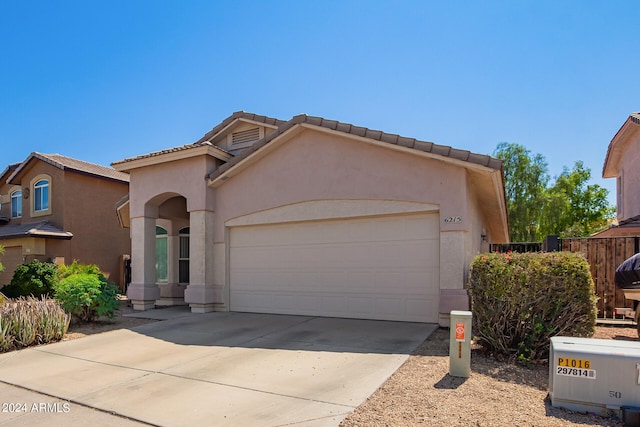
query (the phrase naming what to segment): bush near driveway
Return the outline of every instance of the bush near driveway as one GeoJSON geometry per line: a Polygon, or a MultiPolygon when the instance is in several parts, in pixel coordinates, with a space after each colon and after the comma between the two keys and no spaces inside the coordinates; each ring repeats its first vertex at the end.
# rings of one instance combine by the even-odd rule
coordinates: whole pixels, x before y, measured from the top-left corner
{"type": "Polygon", "coordinates": [[[32,296],[37,297],[44,296],[46,297],[52,295],[54,287],[58,280],[58,272],[57,265],[52,263],[42,262],[36,259],[27,264],[19,265],[16,269],[10,284],[2,288],[2,292],[9,298],[14,298],[32,296]]]}
{"type": "Polygon", "coordinates": [[[555,252],[551,253],[526,253],[488,254],[477,256],[471,266],[469,285],[473,315],[473,328],[478,344],[491,353],[526,360],[539,360],[548,358],[550,338],[557,335],[590,337],[594,333],[597,310],[594,286],[587,261],[578,253],[555,252]]]}
{"type": "Polygon", "coordinates": [[[42,344],[62,339],[69,326],[70,315],[65,312],[56,301],[31,297],[21,298],[15,299],[8,299],[4,304],[0,305],[0,352],[7,351],[32,345],[42,344]]]}
{"type": "Polygon", "coordinates": [[[72,316],[81,321],[89,322],[100,316],[112,318],[121,305],[117,295],[118,289],[114,284],[109,282],[96,265],[85,265],[74,262],[68,266],[34,261],[18,268],[11,285],[3,287],[3,291],[15,292],[19,297],[16,299],[6,298],[0,293],[0,352],[8,351],[32,345],[36,345],[62,339],[67,331],[72,316]],[[48,295],[53,295],[56,300],[46,299],[48,295]],[[41,295],[40,300],[32,295],[41,295]]]}
{"type": "Polygon", "coordinates": [[[66,311],[70,313],[79,321],[88,322],[102,316],[112,318],[121,305],[117,297],[118,289],[113,283],[109,282],[96,265],[83,265],[75,262],[68,266],[60,266],[60,279],[55,288],[54,296],[66,311]]]}

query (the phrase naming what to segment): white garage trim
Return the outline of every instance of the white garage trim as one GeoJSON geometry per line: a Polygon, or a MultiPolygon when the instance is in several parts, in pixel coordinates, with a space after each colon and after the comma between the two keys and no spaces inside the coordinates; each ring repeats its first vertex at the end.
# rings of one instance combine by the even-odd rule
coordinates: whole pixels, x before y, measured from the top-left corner
{"type": "Polygon", "coordinates": [[[426,212],[438,212],[439,206],[435,204],[387,200],[370,200],[366,199],[346,200],[333,200],[322,200],[308,201],[282,206],[242,216],[226,221],[225,225],[228,227],[263,224],[314,220],[359,217],[378,215],[426,212]]]}
{"type": "Polygon", "coordinates": [[[229,228],[229,301],[231,311],[240,311],[423,322],[438,322],[440,248],[439,241],[439,214],[435,212],[310,221],[237,226],[229,228]]]}

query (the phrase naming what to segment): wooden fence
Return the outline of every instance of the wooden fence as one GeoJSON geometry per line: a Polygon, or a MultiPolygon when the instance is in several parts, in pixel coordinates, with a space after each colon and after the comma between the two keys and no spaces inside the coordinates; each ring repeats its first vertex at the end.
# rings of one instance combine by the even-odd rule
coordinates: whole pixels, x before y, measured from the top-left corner
{"type": "Polygon", "coordinates": [[[595,283],[596,293],[598,297],[598,318],[614,318],[614,307],[633,307],[633,301],[626,300],[622,291],[616,288],[614,281],[615,269],[625,260],[638,252],[640,237],[610,237],[608,238],[582,238],[560,239],[561,251],[579,252],[586,258],[590,265],[592,277],[595,283]]]}

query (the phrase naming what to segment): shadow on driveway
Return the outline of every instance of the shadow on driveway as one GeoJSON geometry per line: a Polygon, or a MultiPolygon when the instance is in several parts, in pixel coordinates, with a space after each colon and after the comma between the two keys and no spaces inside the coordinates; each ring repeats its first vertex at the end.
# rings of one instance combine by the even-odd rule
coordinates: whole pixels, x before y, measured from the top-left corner
{"type": "MultiPolygon", "coordinates": [[[[135,327],[91,336],[80,339],[0,355],[0,381],[71,402],[71,413],[76,406],[95,408],[100,411],[155,425],[177,426],[182,425],[335,426],[379,387],[438,326],[431,324],[243,313],[222,313],[192,314],[172,309],[175,315],[164,309],[155,314],[174,318],[135,327]]],[[[51,414],[53,424],[78,425],[66,413],[51,414]]]]}

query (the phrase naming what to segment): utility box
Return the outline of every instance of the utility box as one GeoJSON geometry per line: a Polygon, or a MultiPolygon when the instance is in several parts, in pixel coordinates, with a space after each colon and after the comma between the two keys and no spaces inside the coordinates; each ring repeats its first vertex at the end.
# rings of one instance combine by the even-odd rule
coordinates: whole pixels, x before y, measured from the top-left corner
{"type": "Polygon", "coordinates": [[[472,315],[471,311],[454,311],[450,311],[450,369],[449,373],[451,376],[468,378],[470,375],[470,358],[472,315]]]}
{"type": "Polygon", "coordinates": [[[581,412],[591,412],[605,415],[612,410],[620,417],[625,416],[624,412],[640,407],[640,342],[568,337],[551,337],[549,364],[549,395],[553,406],[581,412]]]}

